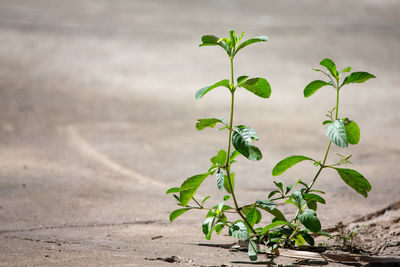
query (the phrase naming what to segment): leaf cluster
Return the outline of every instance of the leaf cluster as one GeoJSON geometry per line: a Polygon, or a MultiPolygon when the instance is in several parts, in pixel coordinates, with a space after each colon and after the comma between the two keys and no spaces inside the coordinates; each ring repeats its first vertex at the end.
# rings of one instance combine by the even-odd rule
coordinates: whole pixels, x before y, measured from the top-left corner
{"type": "Polygon", "coordinates": [[[213,35],[203,35],[201,39],[202,43],[198,46],[219,46],[224,49],[229,57],[234,57],[240,50],[249,45],[255,43],[260,42],[264,42],[268,41],[268,37],[264,36],[260,36],[253,38],[247,40],[242,42],[242,39],[244,35],[244,31],[237,37],[235,31],[231,30],[230,32],[230,36],[221,38],[217,37],[213,35]]]}

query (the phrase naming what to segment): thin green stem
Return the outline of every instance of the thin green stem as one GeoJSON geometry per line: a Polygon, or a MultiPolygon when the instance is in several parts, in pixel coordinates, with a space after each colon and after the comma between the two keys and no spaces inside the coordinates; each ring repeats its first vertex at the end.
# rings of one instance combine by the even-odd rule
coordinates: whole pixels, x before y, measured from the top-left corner
{"type": "Polygon", "coordinates": [[[193,196],[192,198],[197,205],[201,208],[203,208],[203,207],[193,196]]]}
{"type": "MultiPolygon", "coordinates": [[[[300,225],[300,221],[298,221],[295,229],[291,235],[290,234],[289,240],[291,240],[297,233],[300,225]]],[[[296,219],[297,217],[299,215],[296,215],[296,219]]]]}
{"type": "MultiPolygon", "coordinates": [[[[315,183],[317,179],[323,168],[328,167],[325,165],[327,158],[328,154],[332,143],[332,141],[329,141],[329,143],[326,152],[320,168],[312,181],[308,187],[306,191],[308,193],[311,189],[312,187],[315,183]]],[[[337,81],[335,88],[336,88],[336,97],[335,116],[335,120],[339,119],[338,118],[339,102],[339,89],[340,89],[339,85],[339,81],[337,78],[336,82],[337,81]]]]}
{"type": "Polygon", "coordinates": [[[336,89],[337,93],[336,98],[336,109],[335,120],[339,119],[338,118],[339,102],[339,88],[337,85],[336,89]]]}
{"type": "Polygon", "coordinates": [[[320,71],[328,77],[331,81],[334,86],[334,82],[332,78],[329,74],[324,71],[320,70],[320,71]]]}
{"type": "Polygon", "coordinates": [[[234,77],[233,64],[233,57],[230,57],[230,61],[231,75],[231,88],[232,86],[231,90],[233,90],[234,81],[234,77]]]}
{"type": "Polygon", "coordinates": [[[332,141],[329,141],[329,142],[325,155],[323,160],[322,165],[325,165],[329,151],[332,143],[332,141]]]}
{"type": "Polygon", "coordinates": [[[310,184],[307,189],[306,192],[307,193],[309,192],[316,181],[316,180],[320,174],[323,168],[324,168],[322,165],[318,171],[310,184]]]}
{"type": "Polygon", "coordinates": [[[230,57],[231,79],[231,104],[230,113],[229,128],[228,143],[226,164],[226,170],[228,182],[232,197],[234,203],[235,209],[238,214],[253,233],[256,233],[241,211],[238,205],[234,190],[231,179],[230,170],[230,160],[231,142],[233,129],[233,125],[234,103],[234,82],[233,61],[233,57],[230,57]]]}

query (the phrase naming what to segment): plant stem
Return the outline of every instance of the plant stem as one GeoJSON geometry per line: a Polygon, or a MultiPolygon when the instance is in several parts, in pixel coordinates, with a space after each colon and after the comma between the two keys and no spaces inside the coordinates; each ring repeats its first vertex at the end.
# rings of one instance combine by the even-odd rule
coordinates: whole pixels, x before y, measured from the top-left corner
{"type": "Polygon", "coordinates": [[[203,207],[193,196],[192,198],[197,205],[201,208],[203,208],[203,207]]]}
{"type": "MultiPolygon", "coordinates": [[[[329,143],[323,160],[322,165],[318,171],[314,178],[308,187],[306,191],[308,193],[311,189],[322,170],[322,169],[326,167],[325,165],[327,158],[332,142],[333,141],[329,141],[329,143]]],[[[338,118],[339,102],[339,92],[340,88],[339,85],[339,81],[337,78],[337,83],[335,87],[336,91],[336,97],[335,116],[335,120],[339,119],[338,118]]]]}
{"type": "Polygon", "coordinates": [[[329,151],[332,143],[332,141],[329,141],[328,147],[325,154],[322,164],[323,165],[325,165],[329,151]]]}
{"type": "Polygon", "coordinates": [[[308,187],[306,191],[307,194],[309,192],[316,181],[316,180],[324,167],[321,166],[317,173],[316,174],[314,178],[308,187]]]}
{"type": "Polygon", "coordinates": [[[339,101],[339,89],[340,89],[338,84],[337,83],[336,89],[337,93],[336,98],[336,109],[335,120],[339,119],[338,118],[339,101]]]}
{"type": "Polygon", "coordinates": [[[233,125],[234,103],[234,83],[233,62],[233,57],[230,57],[231,77],[231,104],[230,113],[229,128],[228,145],[227,152],[226,167],[227,177],[232,197],[234,203],[235,209],[238,214],[243,220],[249,229],[255,234],[256,232],[247,220],[241,211],[238,205],[231,179],[230,170],[230,160],[231,142],[233,129],[233,125]]]}
{"type": "MultiPolygon", "coordinates": [[[[289,240],[290,240],[297,234],[299,226],[300,226],[300,221],[298,221],[295,229],[291,235],[290,234],[289,240]]],[[[297,217],[299,215],[296,215],[296,219],[297,217]]]]}
{"type": "Polygon", "coordinates": [[[232,86],[231,90],[233,90],[234,81],[234,77],[233,64],[233,57],[230,57],[230,61],[231,73],[231,86],[232,86]]]}

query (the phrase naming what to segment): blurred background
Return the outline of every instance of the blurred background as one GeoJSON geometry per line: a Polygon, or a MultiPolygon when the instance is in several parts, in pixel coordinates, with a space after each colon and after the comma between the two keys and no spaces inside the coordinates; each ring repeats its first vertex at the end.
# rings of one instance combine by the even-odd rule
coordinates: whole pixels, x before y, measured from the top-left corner
{"type": "MultiPolygon", "coordinates": [[[[92,0],[50,1],[0,0],[0,231],[87,224],[113,224],[143,221],[167,222],[169,213],[175,208],[173,199],[163,194],[168,187],[180,185],[186,177],[208,170],[208,160],[218,149],[225,147],[225,133],[209,129],[199,132],[194,127],[197,118],[228,117],[229,93],[220,87],[196,102],[193,95],[200,88],[229,77],[229,61],[224,51],[218,47],[198,47],[202,35],[228,36],[229,30],[244,31],[246,38],[262,35],[270,37],[269,42],[255,44],[241,51],[235,59],[235,74],[264,77],[271,83],[272,95],[268,100],[258,98],[244,91],[238,92],[235,120],[237,124],[245,123],[257,130],[264,157],[261,162],[249,162],[241,157],[236,167],[238,195],[241,203],[264,198],[273,186],[271,170],[279,160],[294,153],[322,159],[328,142],[322,122],[335,103],[335,92],[329,88],[323,88],[312,97],[305,99],[301,91],[310,81],[324,78],[313,70],[325,56],[335,61],[339,70],[351,65],[354,71],[367,71],[378,77],[363,84],[352,84],[343,88],[340,115],[355,120],[361,128],[361,143],[346,150],[335,148],[328,159],[333,162],[338,158],[334,152],[353,156],[353,168],[363,173],[373,187],[367,200],[346,186],[335,173],[327,171],[317,184],[318,189],[327,191],[327,206],[320,211],[321,220],[328,225],[354,218],[384,207],[398,200],[399,190],[400,128],[399,123],[400,86],[400,2],[393,0],[318,1],[314,0],[268,1],[221,0],[207,1],[179,0],[118,1],[92,0]]],[[[305,163],[277,178],[289,184],[301,178],[307,182],[316,171],[305,163]]],[[[174,232],[185,226],[195,227],[192,234],[201,238],[199,223],[203,215],[191,214],[169,226],[174,232]]],[[[214,178],[210,176],[199,193],[213,195],[211,203],[218,203],[223,194],[216,189],[214,178]]],[[[54,232],[58,239],[68,239],[65,234],[54,232]]],[[[10,241],[1,234],[0,238],[3,245],[10,241]]]]}

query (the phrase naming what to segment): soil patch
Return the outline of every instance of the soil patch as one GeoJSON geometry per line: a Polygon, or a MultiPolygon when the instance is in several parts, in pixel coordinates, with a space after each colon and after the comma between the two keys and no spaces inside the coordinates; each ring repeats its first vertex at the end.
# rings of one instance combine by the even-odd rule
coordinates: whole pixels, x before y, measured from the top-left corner
{"type": "Polygon", "coordinates": [[[335,238],[327,241],[328,247],[331,246],[337,249],[364,253],[372,255],[400,257],[400,202],[396,202],[383,209],[359,218],[345,225],[340,222],[333,229],[328,229],[335,238]]]}

